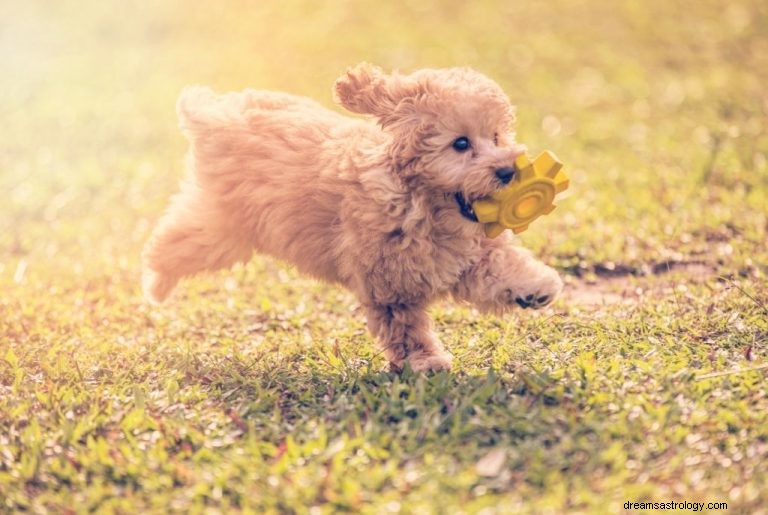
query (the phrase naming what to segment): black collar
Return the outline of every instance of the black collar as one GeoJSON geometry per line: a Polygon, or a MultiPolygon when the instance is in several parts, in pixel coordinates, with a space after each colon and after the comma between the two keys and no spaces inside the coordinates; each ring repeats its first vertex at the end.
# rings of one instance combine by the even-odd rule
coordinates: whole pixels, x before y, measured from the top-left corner
{"type": "Polygon", "coordinates": [[[474,222],[478,222],[478,219],[471,205],[465,199],[461,192],[456,192],[454,195],[456,201],[459,206],[460,212],[465,218],[469,220],[474,222]]]}

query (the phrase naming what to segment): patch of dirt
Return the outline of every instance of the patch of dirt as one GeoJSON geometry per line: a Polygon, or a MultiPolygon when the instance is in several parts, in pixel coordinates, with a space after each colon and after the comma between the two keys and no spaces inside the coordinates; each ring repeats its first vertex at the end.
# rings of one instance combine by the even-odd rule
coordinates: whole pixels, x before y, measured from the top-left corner
{"type": "Polygon", "coordinates": [[[575,276],[582,278],[596,275],[600,277],[617,277],[634,276],[638,277],[663,274],[675,271],[682,270],[686,272],[706,271],[710,276],[714,271],[714,267],[703,261],[683,261],[670,259],[657,262],[645,263],[638,265],[634,265],[610,262],[598,263],[588,267],[580,266],[576,266],[566,269],[575,276]]]}
{"type": "Polygon", "coordinates": [[[641,268],[600,264],[594,267],[592,278],[587,279],[578,277],[567,276],[563,297],[569,303],[586,306],[603,306],[619,304],[634,304],[647,295],[671,295],[676,291],[685,291],[687,284],[699,284],[718,277],[715,268],[702,262],[666,262],[649,265],[641,268]]]}

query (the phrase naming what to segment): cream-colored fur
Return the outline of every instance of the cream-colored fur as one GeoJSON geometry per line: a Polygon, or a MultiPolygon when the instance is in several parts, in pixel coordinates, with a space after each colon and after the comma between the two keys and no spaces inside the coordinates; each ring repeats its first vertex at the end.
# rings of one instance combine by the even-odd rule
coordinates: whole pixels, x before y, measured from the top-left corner
{"type": "Polygon", "coordinates": [[[511,166],[524,147],[514,142],[514,111],[503,91],[493,81],[470,69],[421,70],[409,75],[383,73],[380,69],[364,63],[348,71],[335,84],[335,99],[350,111],[371,116],[375,121],[348,118],[326,109],[312,100],[281,93],[250,90],[219,95],[204,87],[185,88],[177,105],[181,128],[190,142],[188,178],[157,226],[143,253],[143,288],[149,299],[162,302],[182,277],[247,261],[254,251],[283,259],[309,275],[347,287],[358,297],[367,315],[368,324],[395,369],[407,362],[416,371],[448,369],[452,360],[431,328],[426,310],[431,301],[449,295],[489,312],[503,313],[517,305],[538,307],[551,301],[563,288],[558,274],[509,241],[509,236],[486,239],[481,225],[462,216],[454,193],[461,192],[470,203],[504,186],[494,171],[511,166]],[[461,135],[470,139],[471,149],[460,153],[451,146],[461,135]]]}

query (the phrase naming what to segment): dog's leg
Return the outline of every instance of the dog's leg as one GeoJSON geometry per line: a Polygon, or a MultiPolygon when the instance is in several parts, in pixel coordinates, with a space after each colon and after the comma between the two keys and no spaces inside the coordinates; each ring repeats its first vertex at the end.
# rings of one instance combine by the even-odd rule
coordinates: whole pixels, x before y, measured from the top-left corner
{"type": "Polygon", "coordinates": [[[174,198],[169,209],[159,222],[143,251],[143,271],[142,284],[145,295],[154,302],[161,302],[166,298],[181,278],[205,270],[214,270],[231,266],[237,262],[246,262],[252,254],[252,247],[246,235],[242,234],[242,228],[238,230],[205,194],[189,186],[174,198]]]}
{"type": "Polygon", "coordinates": [[[410,364],[411,368],[415,371],[437,371],[450,369],[452,358],[451,354],[446,351],[439,339],[432,329],[430,320],[424,308],[420,306],[393,305],[387,306],[371,305],[366,307],[366,311],[369,329],[383,347],[385,354],[394,370],[401,370],[406,362],[410,364]]]}
{"type": "Polygon", "coordinates": [[[463,273],[459,281],[452,289],[453,296],[458,300],[468,301],[486,312],[502,313],[516,306],[527,308],[540,308],[552,302],[562,289],[563,283],[555,270],[539,261],[526,249],[508,244],[502,237],[497,240],[486,240],[484,252],[480,260],[472,267],[463,273]]]}

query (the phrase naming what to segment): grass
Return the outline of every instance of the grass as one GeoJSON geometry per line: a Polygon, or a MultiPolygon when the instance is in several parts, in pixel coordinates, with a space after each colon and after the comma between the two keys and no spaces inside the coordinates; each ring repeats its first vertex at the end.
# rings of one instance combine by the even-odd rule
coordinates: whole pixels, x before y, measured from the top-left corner
{"type": "Polygon", "coordinates": [[[768,340],[768,209],[768,95],[768,10],[763,1],[739,0],[674,6],[660,2],[458,2],[290,2],[205,4],[201,3],[35,2],[0,5],[2,143],[0,150],[0,361],[0,511],[65,512],[450,512],[618,512],[626,501],[727,501],[729,511],[764,512],[768,497],[768,397],[766,387],[768,340]],[[148,307],[138,291],[139,250],[180,177],[184,143],[175,126],[173,102],[183,84],[201,82],[222,90],[253,86],[310,95],[330,105],[330,84],[345,67],[362,60],[407,70],[422,66],[470,65],[496,78],[519,106],[519,138],[533,150],[554,149],[566,163],[573,185],[557,211],[522,235],[522,241],[563,271],[570,285],[567,296],[544,314],[515,313],[503,319],[481,316],[466,307],[440,303],[432,309],[441,336],[457,359],[456,371],[428,376],[387,374],[354,300],[348,293],[304,279],[282,264],[261,257],[236,270],[186,281],[172,302],[158,309],[148,307]]]}

